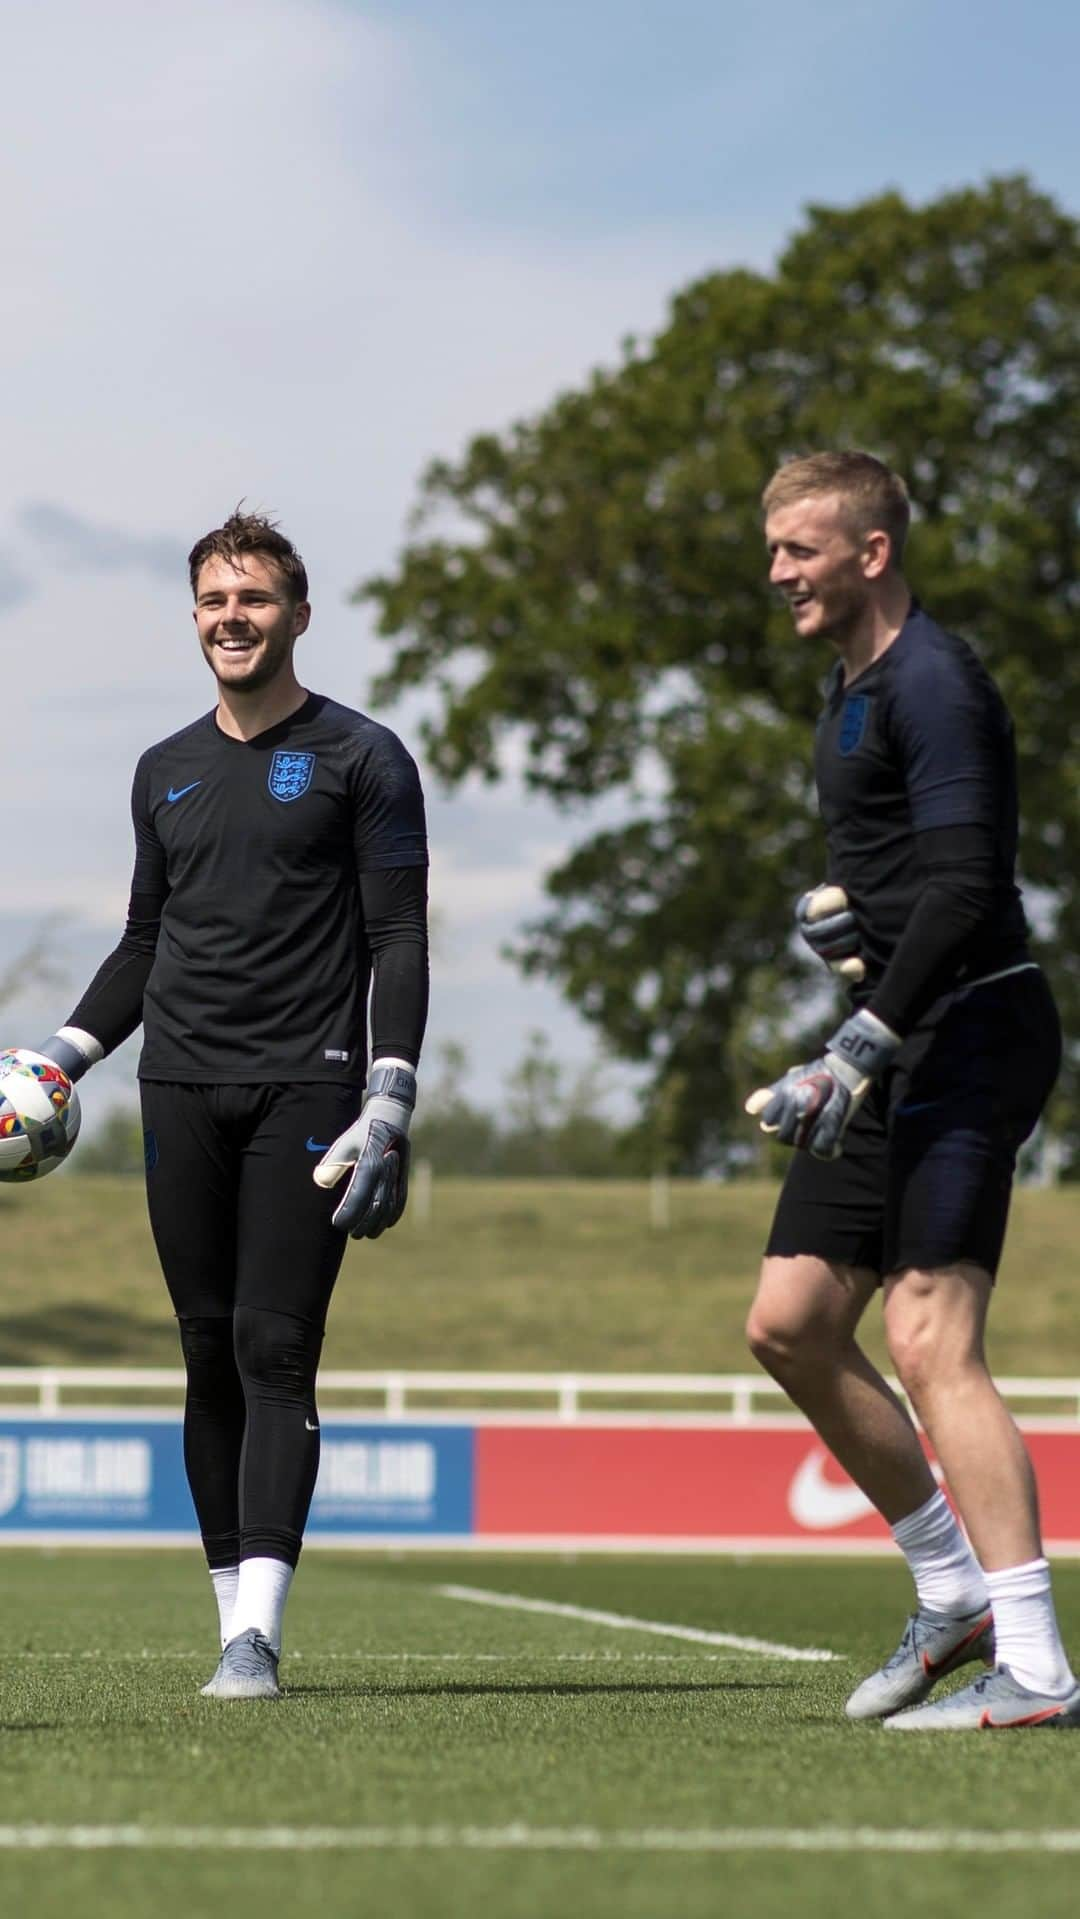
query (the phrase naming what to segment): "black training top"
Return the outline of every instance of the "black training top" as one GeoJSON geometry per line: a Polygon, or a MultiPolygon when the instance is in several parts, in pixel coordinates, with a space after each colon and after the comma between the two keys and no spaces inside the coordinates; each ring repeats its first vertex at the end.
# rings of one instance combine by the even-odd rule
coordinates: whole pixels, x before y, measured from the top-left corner
{"type": "MultiPolygon", "coordinates": [[[[879,1005],[874,993],[922,900],[925,920],[929,884],[940,882],[940,848],[966,844],[987,849],[988,885],[974,924],[957,921],[958,938],[935,982],[939,991],[1025,961],[1028,930],[1014,874],[1018,833],[1016,757],[1012,722],[999,692],[969,644],[943,630],[914,602],[901,632],[883,655],[845,687],[841,664],[831,673],[816,738],[815,771],[828,848],[828,878],[846,889],[856,920],[868,976],[854,997],[879,1005]]],[[[916,1011],[915,998],[905,991],[905,1006],[916,1011]]]]}
{"type": "Polygon", "coordinates": [[[249,741],[236,740],[219,729],[213,711],[146,752],[137,764],[132,797],[136,852],[128,929],[69,1020],[112,1045],[144,1021],[141,1078],[188,1082],[351,1081],[363,1078],[372,946],[368,921],[377,918],[387,938],[423,947],[404,1022],[421,1033],[426,1002],[426,949],[423,945],[422,898],[427,855],[423,799],[416,766],[396,736],[384,726],[321,695],[310,694],[295,714],[249,741]]]}

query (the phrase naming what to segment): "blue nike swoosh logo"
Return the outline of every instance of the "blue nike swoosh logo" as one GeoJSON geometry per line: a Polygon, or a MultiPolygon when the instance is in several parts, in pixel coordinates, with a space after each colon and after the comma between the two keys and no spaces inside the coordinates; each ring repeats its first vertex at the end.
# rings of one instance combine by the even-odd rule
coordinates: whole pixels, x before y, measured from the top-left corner
{"type": "Polygon", "coordinates": [[[200,779],[181,789],[173,789],[171,786],[167,795],[167,799],[170,804],[174,803],[192,791],[203,782],[200,779]]]}
{"type": "Polygon", "coordinates": [[[306,1148],[309,1152],[318,1153],[322,1153],[329,1150],[329,1144],[322,1144],[316,1143],[310,1136],[306,1143],[306,1148]]]}
{"type": "Polygon", "coordinates": [[[933,1109],[942,1103],[940,1099],[934,1099],[918,1102],[901,1104],[895,1109],[898,1116],[907,1116],[933,1109]]]}

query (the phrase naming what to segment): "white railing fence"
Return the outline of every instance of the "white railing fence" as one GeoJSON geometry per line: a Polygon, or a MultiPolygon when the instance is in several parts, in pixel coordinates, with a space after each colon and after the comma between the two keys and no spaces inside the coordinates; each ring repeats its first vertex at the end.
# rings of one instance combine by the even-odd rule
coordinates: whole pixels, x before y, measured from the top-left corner
{"type": "MultiPolygon", "coordinates": [[[[326,1412],[368,1411],[390,1419],[418,1418],[435,1411],[445,1413],[451,1401],[455,1413],[490,1410],[493,1399],[510,1403],[506,1410],[535,1413],[554,1414],[568,1422],[606,1412],[660,1413],[664,1402],[694,1400],[696,1411],[745,1422],[791,1407],[784,1390],[764,1374],[561,1373],[461,1371],[325,1371],[319,1375],[319,1393],[326,1412]]],[[[30,1409],[42,1415],[101,1411],[109,1403],[179,1404],[186,1375],[180,1368],[0,1366],[0,1413],[30,1409]]],[[[995,1382],[1007,1401],[1041,1407],[1080,1420],[1080,1378],[999,1377],[995,1382]]],[[[902,1394],[898,1381],[889,1381],[902,1394]]]]}

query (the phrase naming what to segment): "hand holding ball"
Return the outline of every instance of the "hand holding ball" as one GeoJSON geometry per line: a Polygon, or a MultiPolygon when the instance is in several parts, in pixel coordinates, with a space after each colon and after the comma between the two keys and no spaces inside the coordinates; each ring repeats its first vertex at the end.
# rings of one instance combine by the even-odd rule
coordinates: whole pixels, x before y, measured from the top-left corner
{"type": "Polygon", "coordinates": [[[0,1049],[0,1181],[23,1182],[42,1177],[65,1161],[78,1136],[82,1115],[77,1093],[65,1070],[46,1056],[24,1048],[0,1049]]]}

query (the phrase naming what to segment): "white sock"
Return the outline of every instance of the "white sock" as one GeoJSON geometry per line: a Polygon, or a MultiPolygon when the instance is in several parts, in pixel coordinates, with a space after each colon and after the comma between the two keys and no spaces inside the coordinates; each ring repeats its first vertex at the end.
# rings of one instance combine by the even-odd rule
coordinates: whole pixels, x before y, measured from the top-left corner
{"type": "Polygon", "coordinates": [[[234,1637],[251,1629],[259,1631],[269,1642],[276,1653],[280,1653],[282,1620],[286,1601],[295,1568],[280,1560],[267,1557],[253,1557],[241,1560],[236,1597],[232,1616],[230,1637],[234,1637]]]}
{"type": "Polygon", "coordinates": [[[994,1613],[997,1663],[1008,1667],[1021,1684],[1032,1690],[1058,1696],[1068,1693],[1076,1683],[1059,1634],[1051,1591],[1050,1570],[1044,1557],[1024,1564],[988,1573],[986,1578],[994,1613]]]}
{"type": "Polygon", "coordinates": [[[957,1520],[942,1492],[938,1490],[924,1505],[891,1528],[894,1538],[903,1552],[915,1582],[919,1605],[945,1615],[963,1615],[975,1612],[988,1604],[987,1582],[957,1520]]]}
{"type": "Polygon", "coordinates": [[[231,1624],[237,1592],[239,1565],[234,1565],[209,1570],[218,1609],[221,1644],[223,1648],[231,1635],[231,1624]]]}

